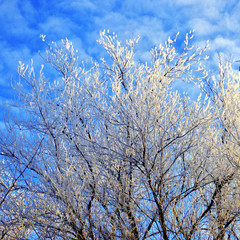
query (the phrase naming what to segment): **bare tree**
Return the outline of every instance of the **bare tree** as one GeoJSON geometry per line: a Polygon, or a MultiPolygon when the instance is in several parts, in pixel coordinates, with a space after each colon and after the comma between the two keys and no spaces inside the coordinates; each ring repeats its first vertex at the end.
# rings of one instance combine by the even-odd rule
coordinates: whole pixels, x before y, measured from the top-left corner
{"type": "Polygon", "coordinates": [[[237,101],[239,93],[239,77],[234,74],[230,65],[220,66],[220,74],[215,77],[208,77],[207,73],[201,65],[207,46],[203,49],[195,48],[189,44],[192,34],[186,35],[185,46],[181,54],[177,53],[174,47],[175,40],[169,38],[165,45],[151,49],[152,59],[150,63],[139,63],[135,61],[134,46],[139,39],[128,40],[123,47],[116,36],[102,32],[98,41],[111,57],[109,61],[103,59],[99,62],[79,66],[77,55],[71,43],[66,39],[60,45],[46,43],[47,49],[44,61],[49,64],[58,72],[60,77],[51,82],[43,75],[43,65],[37,77],[32,64],[26,65],[19,63],[19,81],[13,87],[18,95],[18,99],[11,108],[16,113],[7,115],[5,128],[2,132],[0,143],[2,174],[1,183],[0,230],[2,239],[145,239],[230,239],[238,239],[239,231],[239,139],[239,105],[237,101]],[[174,86],[181,83],[184,89],[190,84],[203,93],[194,101],[187,94],[176,91],[174,86]]]}

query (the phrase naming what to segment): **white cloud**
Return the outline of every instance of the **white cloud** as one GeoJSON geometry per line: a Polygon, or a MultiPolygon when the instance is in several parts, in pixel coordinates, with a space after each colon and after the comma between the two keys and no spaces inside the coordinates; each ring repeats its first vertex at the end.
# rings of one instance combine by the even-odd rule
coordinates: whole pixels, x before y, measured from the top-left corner
{"type": "Polygon", "coordinates": [[[215,38],[211,44],[214,52],[221,52],[225,54],[230,57],[231,56],[240,56],[240,45],[237,44],[235,40],[227,38],[221,37],[223,36],[219,36],[215,38]]]}
{"type": "Polygon", "coordinates": [[[191,5],[195,5],[193,4],[199,3],[199,0],[176,0],[175,3],[182,6],[191,5]]]}
{"type": "Polygon", "coordinates": [[[39,32],[40,30],[42,34],[49,36],[55,40],[56,40],[57,37],[59,39],[67,37],[70,38],[70,37],[74,31],[75,30],[79,28],[76,23],[72,22],[70,19],[61,17],[59,16],[49,16],[45,21],[40,23],[39,26],[39,32]]]}
{"type": "Polygon", "coordinates": [[[4,85],[8,85],[10,78],[13,77],[15,78],[17,70],[17,65],[19,60],[27,61],[26,60],[32,58],[30,49],[26,46],[23,46],[19,49],[13,47],[6,42],[2,41],[1,43],[0,41],[0,52],[1,64],[2,68],[0,70],[0,84],[4,85]]]}
{"type": "Polygon", "coordinates": [[[61,3],[62,6],[67,9],[82,11],[84,10],[86,11],[93,10],[91,11],[96,10],[96,6],[92,1],[86,0],[83,0],[79,1],[66,1],[61,3]]]}
{"type": "Polygon", "coordinates": [[[102,29],[108,29],[113,32],[116,32],[119,36],[119,37],[123,39],[127,39],[133,37],[139,36],[142,38],[148,38],[151,43],[153,44],[158,42],[165,41],[168,35],[167,31],[163,30],[163,25],[162,20],[153,16],[143,16],[135,18],[129,18],[123,14],[117,13],[110,13],[102,17],[95,17],[95,23],[102,29]]]}
{"type": "Polygon", "coordinates": [[[209,21],[205,19],[199,18],[195,18],[189,21],[189,26],[190,26],[194,29],[198,36],[205,36],[214,34],[218,29],[220,27],[215,24],[213,24],[209,21]]]}
{"type": "Polygon", "coordinates": [[[0,10],[1,14],[0,15],[0,19],[2,31],[4,30],[6,32],[10,35],[15,37],[19,37],[23,38],[25,36],[33,34],[34,30],[35,29],[29,27],[28,21],[30,20],[30,16],[28,14],[28,19],[25,18],[22,14],[19,7],[19,3],[18,0],[12,0],[10,1],[2,1],[0,5],[0,10]]]}
{"type": "MultiPolygon", "coordinates": [[[[204,0],[198,1],[200,0],[176,0],[175,2],[176,6],[181,7],[192,7],[192,10],[194,10],[194,14],[196,14],[196,16],[199,16],[211,18],[215,18],[219,16],[219,14],[224,8],[224,7],[229,3],[224,0],[204,0]]],[[[191,12],[188,13],[191,15],[191,12]]]]}
{"type": "Polygon", "coordinates": [[[214,48],[217,49],[222,48],[220,49],[226,48],[224,49],[229,48],[231,48],[235,46],[235,42],[232,40],[218,36],[220,37],[215,38],[214,42],[213,43],[214,48]]]}

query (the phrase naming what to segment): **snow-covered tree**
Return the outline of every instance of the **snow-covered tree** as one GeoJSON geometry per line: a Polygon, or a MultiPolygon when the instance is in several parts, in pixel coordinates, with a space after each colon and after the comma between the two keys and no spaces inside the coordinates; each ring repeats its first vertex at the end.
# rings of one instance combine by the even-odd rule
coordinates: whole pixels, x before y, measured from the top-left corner
{"type": "Polygon", "coordinates": [[[19,81],[13,85],[18,98],[6,112],[5,127],[2,131],[0,139],[1,166],[0,185],[0,232],[2,239],[135,239],[226,239],[238,239],[240,231],[240,202],[239,155],[240,129],[239,78],[232,69],[230,63],[220,63],[219,74],[209,76],[201,63],[208,58],[204,57],[207,47],[202,49],[191,46],[190,41],[192,34],[187,34],[182,53],[178,53],[174,46],[176,40],[168,39],[164,46],[160,45],[151,50],[151,62],[143,63],[136,61],[133,48],[139,39],[132,39],[122,45],[115,35],[101,32],[98,42],[108,53],[108,59],[80,65],[77,54],[69,40],[65,39],[59,44],[49,44],[42,38],[47,47],[44,61],[60,74],[55,80],[50,80],[44,75],[42,66],[39,74],[35,74],[33,64],[26,65],[19,63],[19,81]],[[196,100],[187,95],[189,86],[202,92],[196,100]],[[181,84],[181,91],[177,91],[176,86],[181,84]]]}

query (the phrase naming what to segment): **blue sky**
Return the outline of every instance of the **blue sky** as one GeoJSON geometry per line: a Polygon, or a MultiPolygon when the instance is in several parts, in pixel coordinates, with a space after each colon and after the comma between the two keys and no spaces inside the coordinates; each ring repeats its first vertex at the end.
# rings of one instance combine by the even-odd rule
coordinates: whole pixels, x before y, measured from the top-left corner
{"type": "MultiPolygon", "coordinates": [[[[63,38],[67,38],[74,43],[75,48],[79,50],[80,59],[83,60],[90,57],[97,59],[102,55],[101,48],[96,42],[99,35],[99,31],[106,29],[116,33],[123,40],[139,35],[141,39],[137,50],[139,53],[140,58],[144,59],[147,55],[147,51],[151,49],[155,44],[164,43],[168,36],[173,36],[180,31],[180,39],[184,37],[187,32],[193,29],[195,30],[194,43],[201,46],[209,39],[210,49],[207,55],[210,55],[209,66],[213,63],[217,63],[217,57],[219,53],[224,53],[229,58],[232,54],[235,59],[240,59],[240,0],[135,0],[37,0],[0,0],[0,24],[1,28],[0,41],[0,103],[12,98],[12,92],[9,86],[11,78],[13,81],[18,79],[16,70],[18,61],[28,63],[32,57],[35,66],[42,64],[38,51],[44,52],[45,45],[41,42],[40,34],[46,35],[46,41],[58,41],[63,38]]],[[[238,62],[233,67],[238,69],[238,62]]],[[[2,115],[0,110],[0,120],[2,120],[2,115]]]]}

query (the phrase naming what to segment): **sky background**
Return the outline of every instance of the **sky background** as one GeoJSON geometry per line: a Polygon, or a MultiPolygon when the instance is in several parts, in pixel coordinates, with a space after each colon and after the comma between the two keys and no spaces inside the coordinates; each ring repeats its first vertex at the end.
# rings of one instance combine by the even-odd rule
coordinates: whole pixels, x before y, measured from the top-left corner
{"type": "MultiPolygon", "coordinates": [[[[66,37],[71,41],[79,52],[80,61],[91,57],[97,60],[101,58],[103,53],[101,48],[96,42],[99,36],[100,31],[106,29],[116,33],[122,41],[139,35],[141,39],[137,49],[139,58],[143,60],[147,59],[147,53],[154,45],[165,42],[169,36],[173,36],[180,31],[180,44],[186,33],[193,29],[195,30],[194,44],[201,46],[209,39],[210,49],[207,54],[210,56],[209,65],[217,64],[217,57],[219,53],[224,53],[227,58],[231,56],[236,59],[240,59],[240,0],[134,0],[28,0],[0,0],[0,25],[1,29],[0,40],[0,104],[13,97],[13,92],[9,86],[11,80],[18,80],[17,71],[18,60],[28,64],[32,58],[35,66],[39,66],[43,63],[38,51],[44,53],[45,46],[40,39],[40,34],[46,35],[46,41],[58,41],[66,37]]],[[[233,68],[238,69],[240,63],[234,63],[233,68]]],[[[0,121],[2,121],[2,111],[0,108],[0,121]]]]}

